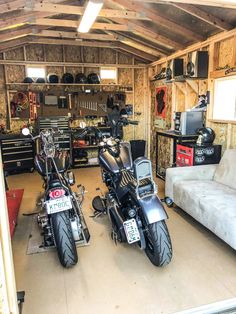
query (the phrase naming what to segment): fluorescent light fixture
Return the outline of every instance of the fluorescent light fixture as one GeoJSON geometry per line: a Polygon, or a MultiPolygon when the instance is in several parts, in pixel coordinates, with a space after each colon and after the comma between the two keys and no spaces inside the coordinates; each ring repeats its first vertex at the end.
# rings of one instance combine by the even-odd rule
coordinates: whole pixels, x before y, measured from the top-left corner
{"type": "Polygon", "coordinates": [[[103,5],[103,0],[89,0],[89,1],[87,5],[82,18],[80,24],[78,28],[78,32],[85,33],[87,33],[90,29],[97,17],[103,5]]]}

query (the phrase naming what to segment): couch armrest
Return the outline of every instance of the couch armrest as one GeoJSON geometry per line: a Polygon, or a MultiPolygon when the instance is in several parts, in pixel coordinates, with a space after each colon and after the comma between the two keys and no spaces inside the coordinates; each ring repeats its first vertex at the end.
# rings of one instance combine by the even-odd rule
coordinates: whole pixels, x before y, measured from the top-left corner
{"type": "Polygon", "coordinates": [[[174,185],[177,181],[190,180],[213,180],[214,174],[216,169],[218,165],[216,164],[209,164],[211,165],[190,166],[186,167],[182,167],[168,168],[166,171],[165,192],[165,196],[169,197],[174,201],[173,191],[173,187],[174,185]]]}

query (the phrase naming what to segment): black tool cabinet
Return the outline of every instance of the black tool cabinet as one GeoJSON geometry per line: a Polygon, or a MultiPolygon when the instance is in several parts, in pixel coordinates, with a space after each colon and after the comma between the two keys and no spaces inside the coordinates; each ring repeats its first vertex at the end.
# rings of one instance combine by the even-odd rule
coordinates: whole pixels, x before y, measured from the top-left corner
{"type": "Polygon", "coordinates": [[[30,136],[26,137],[20,134],[8,134],[4,135],[0,135],[1,152],[4,169],[5,173],[18,172],[22,172],[26,170],[33,171],[34,167],[34,163],[35,147],[33,142],[30,136]]]}

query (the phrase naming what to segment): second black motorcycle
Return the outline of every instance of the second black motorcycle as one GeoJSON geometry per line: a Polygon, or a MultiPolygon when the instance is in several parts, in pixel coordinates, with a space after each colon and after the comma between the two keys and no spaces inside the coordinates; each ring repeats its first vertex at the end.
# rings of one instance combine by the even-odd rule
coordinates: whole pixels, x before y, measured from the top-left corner
{"type": "MultiPolygon", "coordinates": [[[[152,168],[151,161],[144,157],[137,158],[134,162],[132,161],[130,143],[122,141],[118,138],[111,137],[105,138],[100,142],[99,156],[98,156],[102,174],[102,178],[108,189],[106,195],[96,196],[93,200],[93,207],[95,210],[95,215],[108,214],[112,227],[112,238],[117,242],[125,242],[129,244],[137,243],[142,250],[144,250],[150,261],[156,266],[164,266],[170,263],[172,256],[172,246],[170,237],[166,223],[167,214],[157,194],[157,188],[152,175],[152,168]]],[[[117,121],[112,133],[117,136],[117,122],[120,127],[129,124],[137,124],[136,121],[129,121],[125,118],[122,118],[117,121]]],[[[99,130],[97,134],[99,137],[99,130]]]]}

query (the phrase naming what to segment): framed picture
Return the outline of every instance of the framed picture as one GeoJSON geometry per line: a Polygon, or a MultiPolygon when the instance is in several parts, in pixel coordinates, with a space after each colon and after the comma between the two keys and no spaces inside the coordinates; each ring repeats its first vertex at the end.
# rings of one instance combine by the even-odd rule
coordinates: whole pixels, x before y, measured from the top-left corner
{"type": "Polygon", "coordinates": [[[157,117],[164,119],[166,118],[166,94],[167,90],[166,86],[156,87],[155,104],[155,113],[157,117]]]}

